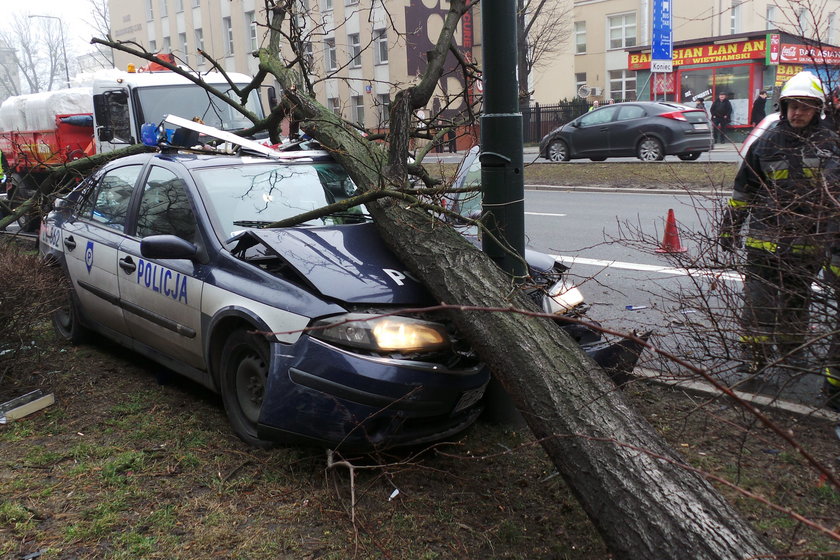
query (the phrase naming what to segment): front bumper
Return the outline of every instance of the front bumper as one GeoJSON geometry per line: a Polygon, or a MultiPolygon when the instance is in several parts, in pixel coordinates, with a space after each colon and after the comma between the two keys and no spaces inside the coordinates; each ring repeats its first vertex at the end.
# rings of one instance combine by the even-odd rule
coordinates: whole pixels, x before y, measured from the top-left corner
{"type": "Polygon", "coordinates": [[[489,380],[489,371],[481,366],[452,371],[438,365],[420,362],[372,357],[353,353],[304,336],[292,347],[276,344],[258,427],[258,437],[285,442],[302,441],[344,450],[368,450],[422,444],[447,438],[464,430],[476,420],[482,409],[481,398],[489,380]]]}

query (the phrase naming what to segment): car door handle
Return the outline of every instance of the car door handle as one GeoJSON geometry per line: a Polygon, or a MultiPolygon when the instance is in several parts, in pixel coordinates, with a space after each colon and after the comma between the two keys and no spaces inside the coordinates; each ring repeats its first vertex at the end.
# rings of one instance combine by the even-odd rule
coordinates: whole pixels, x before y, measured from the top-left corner
{"type": "Polygon", "coordinates": [[[70,236],[64,240],[64,244],[67,249],[71,251],[75,249],[77,244],[72,236],[70,236]]]}
{"type": "Polygon", "coordinates": [[[137,268],[137,267],[132,258],[129,256],[119,260],[119,266],[128,274],[133,273],[137,268]]]}

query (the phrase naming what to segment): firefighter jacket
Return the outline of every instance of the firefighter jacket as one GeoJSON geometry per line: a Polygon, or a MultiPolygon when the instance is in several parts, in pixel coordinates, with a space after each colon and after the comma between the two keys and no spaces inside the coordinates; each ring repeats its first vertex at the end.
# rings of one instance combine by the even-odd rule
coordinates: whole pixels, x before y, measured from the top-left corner
{"type": "Polygon", "coordinates": [[[836,252],[840,258],[840,243],[836,242],[838,226],[834,224],[840,216],[840,212],[836,205],[840,199],[840,146],[837,134],[822,125],[819,119],[804,129],[795,130],[784,117],[776,127],[767,132],[751,146],[735,178],[733,192],[725,215],[720,236],[737,236],[748,217],[748,231],[744,241],[747,248],[769,251],[775,253],[812,253],[820,259],[828,252],[836,252]]]}

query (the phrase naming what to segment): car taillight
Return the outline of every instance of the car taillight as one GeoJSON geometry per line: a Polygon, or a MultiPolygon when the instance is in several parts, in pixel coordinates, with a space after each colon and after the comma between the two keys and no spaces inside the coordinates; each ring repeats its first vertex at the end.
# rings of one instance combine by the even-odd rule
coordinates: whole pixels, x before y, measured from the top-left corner
{"type": "Polygon", "coordinates": [[[657,116],[675,120],[684,121],[688,121],[685,115],[680,111],[673,112],[663,113],[657,116]]]}

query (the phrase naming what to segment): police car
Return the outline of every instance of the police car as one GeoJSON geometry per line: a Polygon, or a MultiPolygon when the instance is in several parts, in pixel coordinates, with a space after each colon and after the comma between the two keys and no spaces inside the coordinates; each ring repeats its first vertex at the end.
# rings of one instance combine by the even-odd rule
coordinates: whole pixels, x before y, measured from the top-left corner
{"type": "MultiPolygon", "coordinates": [[[[56,331],[74,344],[96,331],[220,393],[234,432],[255,447],[301,440],[341,449],[365,449],[420,444],[446,438],[467,428],[479,416],[489,373],[445,316],[431,312],[402,312],[435,303],[385,246],[361,206],[286,229],[265,226],[351,196],[357,191],[344,169],[325,152],[303,151],[280,153],[217,130],[216,136],[235,144],[233,156],[164,144],[160,151],[116,159],[87,178],[45,217],[40,234],[40,251],[48,261],[62,268],[67,282],[66,305],[52,316],[56,331]]],[[[555,288],[547,308],[561,313],[580,303],[579,291],[555,288]]],[[[616,362],[614,348],[599,342],[596,334],[577,337],[607,361],[616,362]]],[[[553,260],[546,256],[541,268],[547,279],[555,271],[553,260]]],[[[175,121],[207,134],[206,127],[175,121]]]]}

